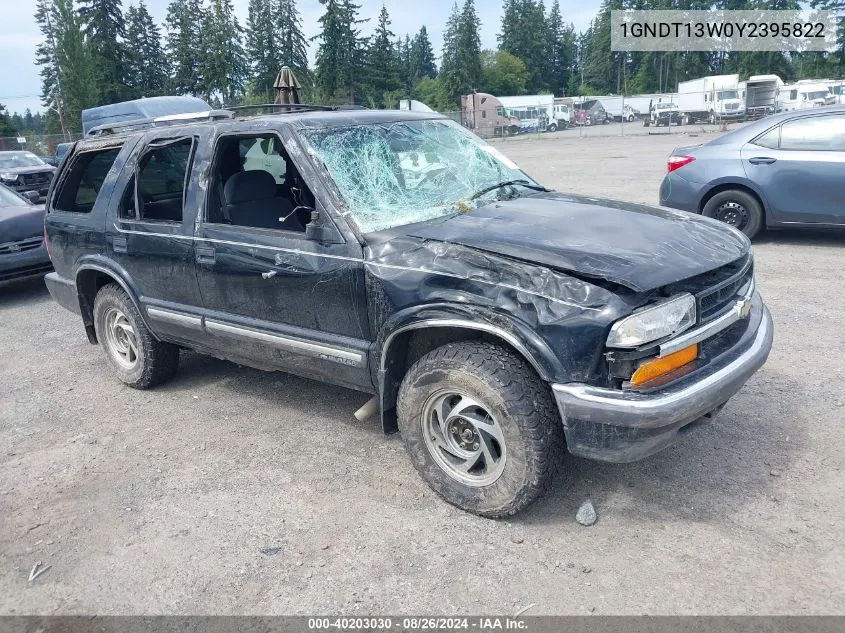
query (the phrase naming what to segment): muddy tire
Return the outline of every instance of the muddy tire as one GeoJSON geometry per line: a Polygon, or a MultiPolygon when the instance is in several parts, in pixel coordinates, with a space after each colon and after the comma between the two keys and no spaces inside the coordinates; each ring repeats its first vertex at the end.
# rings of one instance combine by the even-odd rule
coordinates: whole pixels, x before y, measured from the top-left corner
{"type": "Polygon", "coordinates": [[[98,340],[104,351],[107,359],[121,381],[136,389],[146,389],[166,381],[173,377],[178,369],[179,347],[156,340],[144,324],[134,304],[121,287],[116,284],[107,284],[100,289],[94,301],[94,325],[98,340]]]}
{"type": "Polygon", "coordinates": [[[450,344],[436,349],[420,358],[409,370],[400,387],[397,406],[398,422],[405,446],[416,469],[433,490],[446,501],[462,509],[485,517],[498,518],[516,514],[537,499],[550,484],[562,456],[564,443],[561,422],[549,387],[522,358],[497,345],[484,342],[469,341],[450,344]]]}
{"type": "Polygon", "coordinates": [[[702,215],[722,221],[742,231],[749,239],[754,237],[759,232],[763,225],[764,215],[763,209],[757,199],[747,192],[739,190],[728,190],[718,193],[708,200],[702,211],[702,215]]]}

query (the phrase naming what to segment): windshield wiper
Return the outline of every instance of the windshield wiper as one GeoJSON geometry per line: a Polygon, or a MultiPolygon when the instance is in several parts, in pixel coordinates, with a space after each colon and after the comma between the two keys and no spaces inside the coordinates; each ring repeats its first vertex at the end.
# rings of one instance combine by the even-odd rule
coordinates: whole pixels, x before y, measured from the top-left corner
{"type": "Polygon", "coordinates": [[[516,179],[514,180],[503,181],[480,190],[472,195],[468,200],[474,200],[487,193],[508,186],[519,185],[534,190],[546,192],[550,190],[542,186],[532,183],[525,179],[516,179]]]}

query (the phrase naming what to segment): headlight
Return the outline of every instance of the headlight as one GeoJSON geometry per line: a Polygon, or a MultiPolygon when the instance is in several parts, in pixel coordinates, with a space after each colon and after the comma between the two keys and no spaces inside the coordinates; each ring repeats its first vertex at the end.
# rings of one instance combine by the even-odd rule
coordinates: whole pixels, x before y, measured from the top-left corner
{"type": "Polygon", "coordinates": [[[6,181],[9,182],[17,182],[18,178],[18,174],[6,173],[0,173],[0,180],[6,181]]]}
{"type": "Polygon", "coordinates": [[[696,322],[696,311],[695,298],[690,294],[686,293],[642,309],[616,322],[612,327],[607,339],[607,347],[628,348],[635,347],[679,333],[691,327],[696,322]]]}

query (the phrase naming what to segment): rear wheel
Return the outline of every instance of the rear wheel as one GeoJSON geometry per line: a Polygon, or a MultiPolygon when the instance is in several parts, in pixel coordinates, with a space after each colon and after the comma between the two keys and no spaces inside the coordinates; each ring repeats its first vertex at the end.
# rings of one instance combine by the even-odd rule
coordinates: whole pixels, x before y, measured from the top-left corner
{"type": "Polygon", "coordinates": [[[434,350],[418,360],[404,378],[398,396],[398,422],[405,446],[416,469],[433,490],[446,501],[472,513],[495,518],[513,515],[528,506],[544,491],[551,481],[563,447],[562,428],[549,388],[523,359],[494,344],[474,341],[450,344],[434,350]]]}
{"type": "Polygon", "coordinates": [[[759,202],[749,193],[739,190],[727,190],[719,193],[710,198],[704,207],[702,214],[726,223],[740,230],[750,238],[754,237],[761,229],[763,222],[763,210],[759,202]]]}
{"type": "Polygon", "coordinates": [[[157,341],[144,324],[134,304],[123,289],[118,284],[107,284],[101,288],[96,296],[94,304],[94,324],[97,337],[105,352],[107,359],[120,380],[133,388],[144,389],[154,386],[172,378],[178,368],[179,350],[177,346],[157,341]]]}

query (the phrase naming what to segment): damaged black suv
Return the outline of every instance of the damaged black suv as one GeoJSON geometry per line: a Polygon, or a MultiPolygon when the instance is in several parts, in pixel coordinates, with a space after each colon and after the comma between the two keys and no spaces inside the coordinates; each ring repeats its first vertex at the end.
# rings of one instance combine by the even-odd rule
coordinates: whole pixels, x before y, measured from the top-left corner
{"type": "Polygon", "coordinates": [[[155,123],[130,133],[115,128],[75,144],[50,189],[46,222],[47,246],[56,271],[45,278],[52,295],[61,305],[80,314],[90,343],[100,343],[118,378],[134,388],[148,388],[173,377],[183,348],[267,370],[281,370],[375,394],[384,431],[400,431],[416,470],[445,501],[490,518],[514,514],[532,502],[549,483],[563,450],[594,459],[625,462],[651,455],[714,415],[765,361],[772,343],[772,321],[755,288],[750,243],[741,233],[716,221],[686,213],[551,192],[538,184],[498,151],[452,121],[433,113],[304,109],[252,118],[221,112],[202,120],[155,123]]]}

